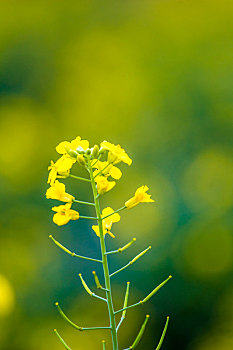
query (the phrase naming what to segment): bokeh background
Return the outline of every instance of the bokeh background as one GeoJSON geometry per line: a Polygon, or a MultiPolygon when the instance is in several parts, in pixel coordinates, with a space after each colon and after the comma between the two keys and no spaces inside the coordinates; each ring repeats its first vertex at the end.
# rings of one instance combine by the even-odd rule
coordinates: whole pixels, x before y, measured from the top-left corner
{"type": "MultiPolygon", "coordinates": [[[[229,350],[233,348],[233,304],[232,271],[233,252],[232,223],[233,180],[232,135],[232,31],[233,6],[231,0],[86,1],[58,0],[25,1],[0,1],[0,190],[1,194],[0,243],[0,350],[58,350],[63,348],[53,333],[53,327],[57,328],[73,350],[101,349],[101,340],[106,337],[108,350],[111,346],[107,332],[77,332],[61,319],[53,303],[59,300],[67,314],[79,325],[88,326],[105,324],[107,314],[102,303],[91,299],[80,285],[77,273],[82,272],[90,287],[95,289],[91,270],[99,268],[95,264],[73,259],[58,249],[47,236],[52,233],[56,239],[78,253],[99,256],[98,239],[91,230],[90,222],[77,221],[60,228],[53,224],[51,208],[53,201],[45,199],[47,168],[51,159],[56,160],[55,146],[62,140],[71,140],[78,135],[94,144],[106,139],[115,144],[120,143],[133,159],[133,166],[121,165],[123,176],[114,189],[103,196],[103,205],[110,205],[116,209],[129,198],[140,185],[147,184],[156,204],[141,205],[122,215],[121,222],[114,226],[115,239],[107,238],[108,249],[115,249],[137,236],[137,242],[121,256],[112,256],[110,265],[111,271],[126,263],[141,250],[151,244],[153,249],[137,263],[114,278],[114,297],[117,308],[122,305],[126,281],[131,280],[130,304],[138,301],[170,274],[175,277],[144,306],[129,311],[120,331],[120,349],[127,348],[131,344],[146,313],[151,313],[150,322],[138,349],[155,349],[167,315],[172,316],[163,349],[196,350],[229,350]]],[[[85,200],[91,198],[88,184],[66,180],[68,191],[85,200]]],[[[83,214],[92,214],[86,208],[79,208],[83,214]]]]}

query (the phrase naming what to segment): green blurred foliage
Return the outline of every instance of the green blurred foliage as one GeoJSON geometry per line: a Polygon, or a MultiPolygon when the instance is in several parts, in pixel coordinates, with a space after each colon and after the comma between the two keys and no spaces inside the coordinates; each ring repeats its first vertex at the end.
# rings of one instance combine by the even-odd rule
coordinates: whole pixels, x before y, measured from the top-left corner
{"type": "MultiPolygon", "coordinates": [[[[146,313],[151,313],[151,319],[139,349],[153,349],[158,341],[167,313],[172,317],[163,349],[212,350],[231,350],[233,345],[232,280],[233,240],[232,235],[233,171],[232,146],[232,0],[202,0],[114,1],[42,1],[13,0],[0,3],[0,158],[1,225],[0,246],[0,349],[5,350],[41,350],[62,348],[52,331],[55,326],[73,349],[101,349],[101,338],[107,337],[107,347],[110,340],[105,333],[77,333],[61,320],[52,303],[59,300],[71,318],[81,325],[105,324],[106,314],[101,303],[89,299],[80,285],[76,273],[83,272],[90,287],[94,288],[91,272],[97,265],[73,260],[54,247],[48,239],[50,233],[68,247],[81,254],[98,255],[98,239],[91,230],[90,224],[80,221],[59,228],[52,223],[51,202],[45,200],[47,168],[51,159],[56,160],[55,146],[62,140],[70,140],[78,135],[94,144],[106,139],[111,142],[121,144],[133,159],[132,167],[122,165],[123,177],[112,191],[103,196],[103,204],[118,208],[132,195],[139,185],[148,184],[156,205],[141,206],[122,214],[122,221],[115,226],[116,239],[106,238],[109,248],[115,249],[136,235],[137,241],[130,250],[118,257],[112,257],[110,268],[120,267],[150,243],[153,249],[130,269],[116,276],[114,283],[114,295],[118,308],[122,305],[126,280],[131,280],[130,303],[136,302],[169,274],[174,276],[173,280],[142,308],[129,311],[124,325],[120,331],[121,347],[130,345],[146,313]]],[[[91,193],[87,185],[67,180],[67,189],[81,199],[90,199],[91,193]]]]}

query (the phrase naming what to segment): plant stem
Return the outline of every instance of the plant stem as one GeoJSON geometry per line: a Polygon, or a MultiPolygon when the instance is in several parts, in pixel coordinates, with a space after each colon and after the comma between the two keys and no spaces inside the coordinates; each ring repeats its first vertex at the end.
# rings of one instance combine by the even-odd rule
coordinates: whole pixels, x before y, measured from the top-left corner
{"type": "Polygon", "coordinates": [[[92,188],[95,203],[96,215],[97,216],[100,235],[100,241],[102,257],[103,267],[105,282],[105,288],[107,289],[106,294],[110,322],[112,339],[113,349],[114,350],[118,350],[118,342],[116,328],[116,324],[113,306],[110,279],[109,273],[108,262],[106,253],[106,249],[103,231],[102,221],[99,201],[96,187],[93,174],[93,170],[89,164],[89,169],[92,188]]]}

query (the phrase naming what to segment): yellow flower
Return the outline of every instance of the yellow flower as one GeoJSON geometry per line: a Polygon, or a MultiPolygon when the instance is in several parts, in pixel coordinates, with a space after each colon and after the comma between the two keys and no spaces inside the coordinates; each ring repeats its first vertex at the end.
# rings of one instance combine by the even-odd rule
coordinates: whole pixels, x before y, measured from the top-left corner
{"type": "Polygon", "coordinates": [[[110,176],[115,179],[120,179],[122,175],[122,172],[118,168],[106,161],[103,162],[99,160],[96,163],[95,159],[93,162],[94,164],[93,168],[95,168],[98,170],[95,170],[93,174],[94,176],[100,172],[101,170],[101,174],[105,176],[110,176]]]}
{"type": "Polygon", "coordinates": [[[71,168],[72,166],[75,162],[75,160],[65,155],[62,156],[62,157],[58,159],[55,163],[52,161],[51,160],[51,164],[48,168],[50,171],[47,183],[50,183],[52,186],[57,178],[64,178],[68,176],[71,168]]]}
{"type": "Polygon", "coordinates": [[[53,222],[59,226],[67,224],[70,220],[75,220],[79,219],[79,214],[77,211],[70,209],[71,207],[71,203],[66,203],[65,205],[61,205],[56,207],[53,207],[52,210],[56,212],[53,217],[53,222]]]}
{"type": "Polygon", "coordinates": [[[111,163],[116,164],[122,161],[125,163],[129,165],[131,165],[132,161],[129,157],[125,151],[119,144],[117,145],[111,144],[111,143],[107,141],[103,141],[101,144],[101,147],[109,151],[108,156],[108,161],[111,163]]]}
{"type": "MultiPolygon", "coordinates": [[[[104,236],[107,232],[111,237],[115,238],[115,236],[110,232],[113,223],[120,221],[120,215],[117,213],[113,214],[114,210],[110,207],[106,207],[108,208],[103,209],[101,216],[102,218],[110,214],[112,215],[102,220],[103,230],[103,232],[104,236]]],[[[100,236],[99,228],[98,225],[93,225],[92,228],[98,237],[99,236],[100,236]]]]}
{"type": "Polygon", "coordinates": [[[80,147],[84,150],[87,150],[85,149],[89,148],[89,142],[86,140],[81,140],[81,137],[79,136],[70,142],[66,141],[61,142],[56,148],[56,151],[60,154],[66,154],[69,149],[73,151],[76,151],[78,147],[80,147]]]}
{"type": "Polygon", "coordinates": [[[130,198],[126,203],[125,201],[125,206],[128,208],[132,208],[136,206],[138,204],[144,202],[153,202],[155,201],[150,198],[151,196],[152,195],[148,195],[146,192],[149,188],[146,186],[142,186],[136,190],[134,197],[130,198]]]}
{"type": "Polygon", "coordinates": [[[49,198],[59,200],[65,202],[71,202],[76,198],[71,195],[65,192],[65,185],[57,180],[56,180],[54,185],[49,188],[46,192],[46,198],[49,199],[49,198]]]}
{"type": "Polygon", "coordinates": [[[106,177],[102,176],[97,176],[95,179],[95,181],[97,185],[97,190],[100,195],[104,194],[104,193],[109,191],[110,190],[115,186],[116,182],[114,181],[109,182],[106,177]]]}

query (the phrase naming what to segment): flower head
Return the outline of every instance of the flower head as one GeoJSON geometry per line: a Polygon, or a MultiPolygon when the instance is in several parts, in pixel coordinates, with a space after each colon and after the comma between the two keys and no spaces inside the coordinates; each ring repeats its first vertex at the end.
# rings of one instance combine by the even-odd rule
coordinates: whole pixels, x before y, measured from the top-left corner
{"type": "Polygon", "coordinates": [[[107,141],[103,141],[101,144],[101,147],[109,151],[108,155],[108,159],[109,163],[117,164],[118,163],[122,161],[123,162],[129,165],[131,165],[132,161],[125,151],[119,144],[117,145],[111,144],[111,143],[107,141]]]}
{"type": "Polygon", "coordinates": [[[59,226],[67,224],[70,220],[75,220],[79,219],[79,214],[77,211],[70,209],[71,207],[71,203],[66,203],[65,205],[61,205],[56,207],[53,207],[52,210],[56,212],[53,217],[53,222],[59,226]]]}
{"type": "Polygon", "coordinates": [[[49,199],[49,198],[59,200],[65,202],[71,202],[76,198],[71,195],[65,192],[65,185],[57,180],[56,180],[53,186],[50,187],[46,192],[46,198],[49,199]]]}
{"type": "Polygon", "coordinates": [[[89,142],[86,140],[82,140],[80,136],[79,136],[70,142],[66,141],[61,142],[56,148],[56,151],[60,154],[66,154],[68,149],[69,150],[76,151],[79,147],[84,150],[87,150],[85,149],[89,148],[89,142]]]}
{"type": "Polygon", "coordinates": [[[97,185],[97,190],[100,195],[104,194],[104,193],[109,191],[110,190],[114,187],[116,183],[115,181],[111,181],[109,182],[105,176],[103,176],[99,175],[101,176],[96,176],[95,181],[97,185]]]}
{"type": "Polygon", "coordinates": [[[130,198],[126,203],[125,201],[125,206],[128,208],[132,208],[136,206],[138,204],[144,202],[153,202],[155,201],[150,198],[151,196],[152,195],[148,195],[146,192],[149,188],[146,186],[142,186],[136,190],[134,197],[130,198]]]}
{"type": "MultiPolygon", "coordinates": [[[[110,232],[113,223],[120,221],[120,215],[117,213],[113,214],[111,213],[114,213],[114,210],[110,207],[106,207],[108,208],[103,209],[101,216],[102,218],[106,216],[107,216],[106,218],[102,220],[103,230],[103,232],[104,236],[107,232],[111,237],[115,238],[115,236],[110,232]],[[107,215],[111,214],[110,216],[107,215]]],[[[98,225],[93,225],[92,228],[95,232],[97,236],[100,236],[99,227],[98,225]]]]}
{"type": "Polygon", "coordinates": [[[48,168],[50,171],[47,183],[53,185],[57,177],[58,178],[64,178],[68,176],[71,168],[72,166],[75,162],[75,160],[65,155],[62,156],[62,157],[58,159],[55,163],[52,161],[51,160],[51,164],[48,168]]]}

